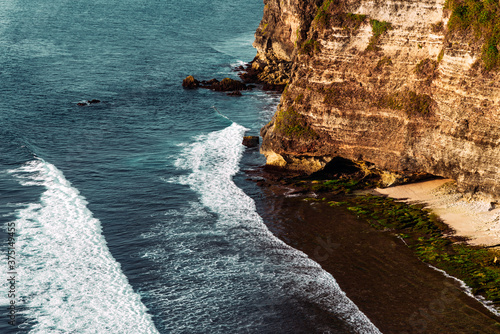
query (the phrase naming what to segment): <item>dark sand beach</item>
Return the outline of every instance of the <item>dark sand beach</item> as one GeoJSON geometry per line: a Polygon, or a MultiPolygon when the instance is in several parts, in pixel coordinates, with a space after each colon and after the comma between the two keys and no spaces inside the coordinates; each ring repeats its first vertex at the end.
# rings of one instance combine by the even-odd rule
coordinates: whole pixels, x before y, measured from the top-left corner
{"type": "Polygon", "coordinates": [[[463,292],[458,282],[433,269],[419,260],[401,240],[387,231],[376,230],[360,219],[340,208],[330,206],[325,203],[303,200],[311,194],[289,194],[291,189],[276,182],[267,182],[251,195],[256,201],[259,213],[264,219],[269,229],[286,243],[304,252],[318,263],[335,278],[340,286],[347,295],[383,333],[500,333],[500,320],[478,301],[463,292]]]}

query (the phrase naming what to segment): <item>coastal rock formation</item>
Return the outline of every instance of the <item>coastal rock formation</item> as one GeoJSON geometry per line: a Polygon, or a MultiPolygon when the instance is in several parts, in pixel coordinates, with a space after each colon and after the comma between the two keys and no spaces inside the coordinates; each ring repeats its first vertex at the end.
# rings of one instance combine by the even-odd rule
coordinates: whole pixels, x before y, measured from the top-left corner
{"type": "Polygon", "coordinates": [[[455,179],[461,191],[495,194],[500,193],[500,81],[497,38],[492,27],[500,21],[497,17],[500,10],[497,2],[465,1],[449,0],[445,9],[445,0],[368,1],[364,0],[288,0],[266,0],[263,19],[256,33],[255,46],[258,52],[252,66],[260,70],[259,77],[271,83],[288,83],[272,121],[262,129],[262,153],[266,155],[268,164],[309,172],[320,170],[335,157],[367,162],[390,173],[407,175],[427,173],[455,179]]]}
{"type": "Polygon", "coordinates": [[[200,86],[200,82],[190,75],[191,76],[187,76],[183,81],[182,86],[187,89],[194,89],[199,87],[200,86]]]}
{"type": "Polygon", "coordinates": [[[242,143],[245,146],[250,148],[253,147],[258,147],[259,145],[259,136],[244,136],[242,143]]]}
{"type": "Polygon", "coordinates": [[[194,77],[190,75],[183,80],[182,86],[187,89],[205,88],[217,91],[228,92],[235,92],[231,95],[240,96],[241,94],[240,90],[244,90],[251,89],[247,85],[240,81],[229,78],[225,78],[221,81],[216,79],[212,79],[208,81],[197,81],[194,77]]]}

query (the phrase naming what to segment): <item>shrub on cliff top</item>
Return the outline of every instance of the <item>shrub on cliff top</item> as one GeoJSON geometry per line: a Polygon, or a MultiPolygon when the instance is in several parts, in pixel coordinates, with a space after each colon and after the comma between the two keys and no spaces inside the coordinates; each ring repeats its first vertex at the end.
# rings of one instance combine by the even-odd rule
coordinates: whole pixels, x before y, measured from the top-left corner
{"type": "Polygon", "coordinates": [[[467,33],[472,33],[477,41],[481,40],[483,44],[481,57],[483,62],[483,66],[487,71],[498,67],[500,63],[498,46],[500,41],[500,6],[497,0],[447,0],[445,6],[448,9],[452,11],[448,23],[448,27],[451,32],[455,31],[467,33]]]}

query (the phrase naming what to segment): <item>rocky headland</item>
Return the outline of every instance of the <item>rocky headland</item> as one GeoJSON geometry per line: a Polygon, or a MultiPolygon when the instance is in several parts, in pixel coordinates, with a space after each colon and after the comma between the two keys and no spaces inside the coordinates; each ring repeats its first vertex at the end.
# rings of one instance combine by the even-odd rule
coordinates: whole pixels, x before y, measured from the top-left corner
{"type": "Polygon", "coordinates": [[[277,111],[272,120],[260,131],[263,138],[261,150],[267,159],[267,164],[310,173],[322,169],[335,157],[344,157],[386,175],[387,186],[420,175],[434,175],[456,180],[459,191],[497,196],[500,189],[499,161],[500,157],[500,76],[498,70],[498,43],[500,39],[499,2],[467,0],[430,1],[420,0],[391,1],[341,0],[265,0],[264,16],[256,33],[255,46],[258,52],[251,66],[259,79],[270,84],[286,85],[277,111]]]}

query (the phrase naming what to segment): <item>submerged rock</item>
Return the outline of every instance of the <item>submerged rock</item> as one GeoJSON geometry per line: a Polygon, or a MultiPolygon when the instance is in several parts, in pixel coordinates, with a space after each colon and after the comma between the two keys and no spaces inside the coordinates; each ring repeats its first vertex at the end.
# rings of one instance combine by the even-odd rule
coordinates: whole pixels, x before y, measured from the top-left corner
{"type": "Polygon", "coordinates": [[[102,101],[95,99],[91,99],[93,100],[88,100],[80,102],[77,103],[78,106],[88,106],[88,105],[100,103],[102,101]]]}

